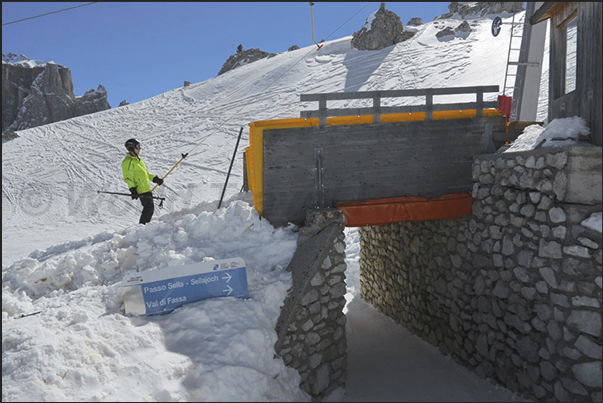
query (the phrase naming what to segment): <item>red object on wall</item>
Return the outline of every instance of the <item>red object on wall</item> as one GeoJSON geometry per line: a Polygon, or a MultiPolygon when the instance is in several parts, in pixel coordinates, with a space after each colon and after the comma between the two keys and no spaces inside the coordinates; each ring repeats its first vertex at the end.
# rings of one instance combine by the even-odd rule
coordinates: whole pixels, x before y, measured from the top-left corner
{"type": "Polygon", "coordinates": [[[388,224],[396,222],[438,220],[454,219],[471,214],[473,201],[471,193],[456,193],[431,198],[419,197],[401,197],[342,203],[337,203],[336,207],[343,213],[346,227],[357,227],[388,224]]]}
{"type": "Polygon", "coordinates": [[[498,98],[499,105],[498,109],[503,115],[507,117],[507,121],[508,121],[511,113],[512,101],[512,97],[507,96],[503,95],[499,95],[498,98]]]}

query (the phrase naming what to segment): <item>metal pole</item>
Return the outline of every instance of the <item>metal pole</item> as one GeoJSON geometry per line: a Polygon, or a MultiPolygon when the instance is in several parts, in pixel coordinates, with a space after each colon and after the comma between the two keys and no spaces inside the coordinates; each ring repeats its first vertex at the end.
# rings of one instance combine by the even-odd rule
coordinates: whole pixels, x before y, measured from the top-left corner
{"type": "MultiPolygon", "coordinates": [[[[104,191],[100,191],[100,190],[96,192],[99,193],[101,193],[118,195],[131,196],[131,194],[129,193],[114,192],[104,191]]],[[[166,198],[162,197],[153,196],[154,199],[165,200],[165,199],[166,198]]]]}
{"type": "Polygon", "coordinates": [[[314,33],[313,22],[313,18],[312,7],[314,4],[313,2],[309,2],[311,10],[311,14],[312,32],[312,39],[314,43],[315,43],[318,48],[317,51],[321,49],[320,48],[324,45],[318,45],[314,39],[314,33]]]}
{"type": "Polygon", "coordinates": [[[234,161],[241,136],[242,135],[243,127],[241,127],[237,141],[229,169],[225,183],[219,203],[218,208],[219,210],[224,196],[228,181],[234,161]]]}
{"type": "MultiPolygon", "coordinates": [[[[188,155],[188,153],[184,154],[180,154],[183,156],[162,179],[164,179],[180,164],[188,155]]],[[[156,184],[151,191],[153,191],[160,185],[156,184]]]]}

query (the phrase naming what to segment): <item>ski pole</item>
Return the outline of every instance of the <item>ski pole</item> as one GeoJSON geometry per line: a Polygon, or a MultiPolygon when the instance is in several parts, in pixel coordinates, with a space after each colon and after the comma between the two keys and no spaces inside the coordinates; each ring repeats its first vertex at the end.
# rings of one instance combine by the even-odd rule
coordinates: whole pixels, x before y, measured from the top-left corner
{"type": "Polygon", "coordinates": [[[241,127],[235,148],[226,179],[225,183],[220,200],[218,205],[218,209],[220,209],[222,202],[226,189],[231,171],[236,154],[240,139],[243,131],[243,127],[241,127]]]}
{"type": "MultiPolygon", "coordinates": [[[[163,180],[179,165],[182,160],[188,156],[188,153],[184,154],[180,154],[182,155],[182,157],[174,166],[162,179],[163,180]]],[[[157,183],[155,186],[151,191],[155,190],[159,185],[157,183]]]]}
{"type": "MultiPolygon", "coordinates": [[[[127,193],[116,192],[102,191],[101,192],[100,190],[96,192],[98,193],[113,194],[118,195],[131,196],[131,194],[127,193]]],[[[161,200],[160,207],[163,205],[163,201],[166,199],[163,197],[153,196],[153,199],[157,199],[161,200]]]]}

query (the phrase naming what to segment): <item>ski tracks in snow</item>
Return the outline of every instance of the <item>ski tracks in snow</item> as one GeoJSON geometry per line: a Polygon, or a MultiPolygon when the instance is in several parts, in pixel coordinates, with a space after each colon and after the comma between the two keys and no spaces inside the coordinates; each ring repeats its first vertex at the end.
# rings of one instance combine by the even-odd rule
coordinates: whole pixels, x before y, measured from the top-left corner
{"type": "MultiPolygon", "coordinates": [[[[206,81],[179,88],[139,102],[19,132],[20,137],[3,144],[3,230],[13,233],[27,231],[41,220],[57,222],[57,232],[65,234],[61,227],[77,222],[78,228],[110,226],[115,223],[136,222],[140,213],[140,204],[127,197],[96,194],[96,190],[127,192],[120,166],[125,154],[124,142],[133,136],[143,143],[142,156],[151,173],[163,176],[180,160],[182,154],[190,153],[156,191],[170,200],[170,208],[219,200],[240,128],[244,129],[231,174],[226,199],[238,190],[243,173],[242,154],[249,138],[249,123],[259,120],[297,118],[303,110],[317,109],[317,102],[300,102],[300,94],[502,84],[503,72],[500,83],[492,82],[493,69],[483,69],[485,56],[496,69],[506,63],[506,52],[492,52],[493,44],[506,41],[499,35],[498,42],[484,38],[484,44],[473,40],[473,34],[445,42],[437,41],[435,34],[439,28],[427,24],[419,28],[415,38],[378,51],[360,51],[350,48],[351,36],[328,42],[319,50],[309,47],[287,52],[243,66],[206,81]],[[480,53],[480,60],[476,60],[475,52],[480,53]]],[[[353,105],[346,101],[329,103],[329,109],[353,105]]],[[[408,99],[391,99],[395,103],[416,102],[408,99]]],[[[475,29],[488,30],[487,20],[475,29]]],[[[66,241],[45,238],[45,242],[66,241]]],[[[167,211],[157,211],[158,218],[167,211]]]]}

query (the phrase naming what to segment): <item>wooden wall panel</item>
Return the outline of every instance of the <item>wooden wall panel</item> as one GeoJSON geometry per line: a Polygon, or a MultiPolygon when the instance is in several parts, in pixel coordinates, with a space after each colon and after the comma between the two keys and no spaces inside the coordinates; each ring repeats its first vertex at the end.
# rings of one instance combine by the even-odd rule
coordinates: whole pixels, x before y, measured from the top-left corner
{"type": "Polygon", "coordinates": [[[551,32],[549,68],[549,122],[557,118],[580,116],[584,118],[591,130],[592,141],[595,145],[602,146],[603,118],[603,93],[602,52],[603,32],[601,27],[602,13],[602,2],[567,2],[556,4],[555,8],[551,9],[551,32]],[[578,21],[578,31],[576,73],[576,89],[569,94],[565,94],[565,62],[567,47],[567,40],[565,32],[565,23],[576,14],[578,21]]]}
{"type": "Polygon", "coordinates": [[[404,196],[432,197],[446,194],[470,191],[472,186],[471,171],[473,156],[492,151],[486,135],[486,124],[494,131],[505,132],[505,117],[489,118],[484,118],[357,125],[264,130],[263,134],[264,148],[264,203],[263,208],[264,216],[273,224],[305,221],[305,210],[317,206],[317,176],[315,160],[315,149],[320,149],[322,154],[322,179],[325,207],[334,207],[335,202],[354,201],[404,196]]]}
{"type": "Polygon", "coordinates": [[[577,88],[579,95],[578,103],[580,111],[579,115],[585,118],[591,130],[594,145],[602,146],[603,124],[603,75],[602,70],[603,59],[602,44],[603,40],[602,21],[602,12],[603,6],[601,2],[579,2],[578,23],[577,88]]]}

